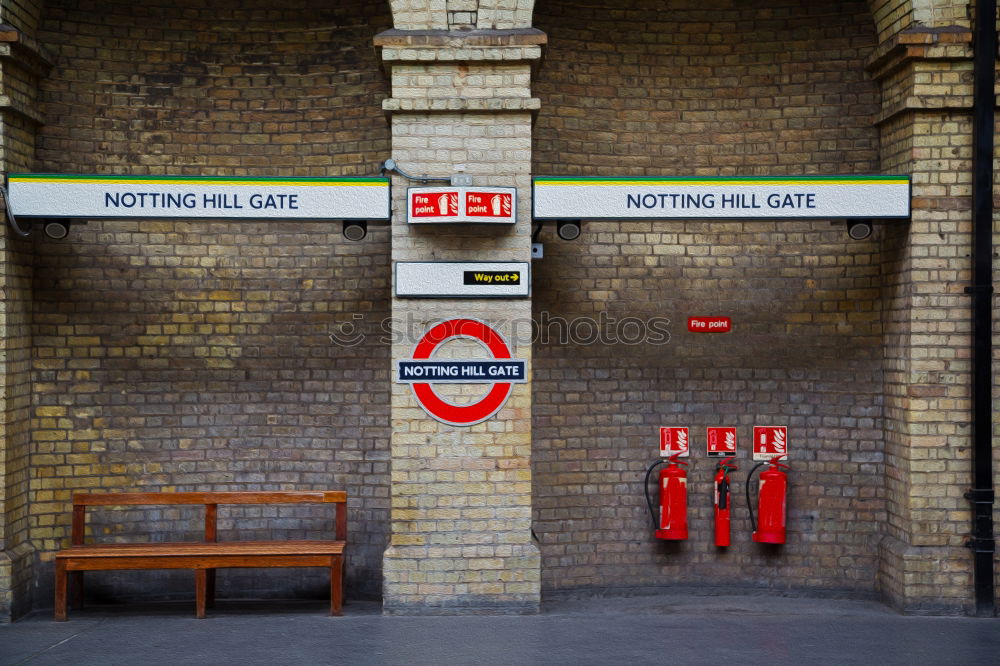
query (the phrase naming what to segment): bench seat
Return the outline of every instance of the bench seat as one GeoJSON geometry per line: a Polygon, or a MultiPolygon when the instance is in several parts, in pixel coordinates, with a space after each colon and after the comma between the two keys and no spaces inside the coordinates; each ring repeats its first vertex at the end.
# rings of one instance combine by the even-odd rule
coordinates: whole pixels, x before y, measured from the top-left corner
{"type": "Polygon", "coordinates": [[[56,578],[55,620],[67,620],[69,579],[73,578],[77,602],[82,601],[82,576],[85,571],[170,569],[192,569],[195,577],[196,616],[204,619],[207,608],[214,600],[215,569],[222,568],[322,567],[330,569],[331,615],[340,615],[342,608],[342,580],[343,558],[346,541],[346,493],[336,491],[314,492],[289,492],[260,493],[137,493],[79,494],[74,497],[73,544],[55,554],[56,578]],[[162,542],[83,544],[86,506],[201,504],[205,506],[205,540],[198,542],[162,542]],[[336,504],[335,540],[218,541],[216,518],[218,504],[300,504],[318,502],[336,504]]]}

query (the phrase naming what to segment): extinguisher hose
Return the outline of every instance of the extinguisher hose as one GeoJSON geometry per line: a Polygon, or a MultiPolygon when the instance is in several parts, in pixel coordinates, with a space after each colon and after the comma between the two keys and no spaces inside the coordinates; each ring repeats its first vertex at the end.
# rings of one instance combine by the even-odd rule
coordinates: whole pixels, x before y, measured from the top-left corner
{"type": "Polygon", "coordinates": [[[644,481],[644,491],[654,530],[659,529],[659,525],[657,521],[657,517],[649,491],[648,481],[653,470],[659,466],[667,463],[667,461],[662,459],[654,462],[647,470],[644,481]]]}
{"type": "Polygon", "coordinates": [[[754,532],[756,531],[756,525],[753,507],[751,500],[751,481],[754,474],[759,468],[769,463],[766,461],[762,461],[755,465],[748,474],[745,486],[746,499],[751,525],[754,532]]]}

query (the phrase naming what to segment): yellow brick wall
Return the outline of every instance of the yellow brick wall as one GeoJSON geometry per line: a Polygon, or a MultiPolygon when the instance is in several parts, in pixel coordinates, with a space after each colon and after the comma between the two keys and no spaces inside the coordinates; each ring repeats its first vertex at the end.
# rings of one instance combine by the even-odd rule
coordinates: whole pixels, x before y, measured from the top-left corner
{"type": "MultiPolygon", "coordinates": [[[[29,539],[29,481],[30,441],[29,430],[31,334],[30,325],[32,267],[28,245],[13,235],[5,222],[0,237],[0,253],[3,302],[0,306],[0,382],[2,386],[0,393],[0,582],[0,623],[30,609],[34,554],[29,539]]],[[[0,21],[21,32],[12,35],[12,40],[0,44],[0,87],[7,100],[0,114],[0,171],[6,173],[29,169],[33,160],[37,82],[41,65],[35,47],[23,47],[19,40],[34,41],[41,2],[5,0],[0,5],[0,21]]]]}
{"type": "MultiPolygon", "coordinates": [[[[873,595],[878,564],[874,548],[885,516],[882,418],[881,239],[906,224],[898,221],[880,223],[869,241],[849,242],[843,221],[585,221],[580,241],[560,242],[549,226],[542,233],[546,258],[535,263],[534,317],[553,338],[535,345],[534,416],[535,527],[543,554],[543,585],[552,593],[580,588],[690,586],[696,589],[836,590],[856,595],[873,595]],[[776,556],[751,543],[743,483],[750,466],[748,446],[753,425],[789,425],[790,449],[789,543],[776,556]],[[656,458],[659,426],[690,426],[694,446],[689,474],[690,541],[673,548],[654,540],[641,487],[645,468],[656,458]],[[705,457],[705,427],[737,425],[742,443],[734,499],[733,547],[722,550],[711,545],[713,463],[705,457]],[[669,320],[667,344],[623,344],[617,323],[669,320]],[[686,319],[698,315],[731,316],[734,330],[726,335],[689,334],[686,319]],[[604,329],[602,341],[558,343],[562,329],[586,317],[604,329]]],[[[600,2],[545,3],[536,9],[536,25],[549,34],[549,47],[534,88],[542,103],[534,133],[533,172],[537,175],[758,175],[879,172],[876,87],[865,77],[864,59],[876,44],[865,2],[818,3],[788,1],[756,6],[730,2],[686,3],[659,10],[641,2],[621,3],[617,12],[600,2]]]]}
{"type": "MultiPolygon", "coordinates": [[[[388,227],[374,223],[363,243],[346,242],[339,222],[262,221],[122,220],[75,225],[67,241],[35,240],[32,535],[44,564],[68,540],[70,495],[81,490],[222,490],[334,488],[348,491],[351,547],[347,568],[347,595],[377,597],[388,523],[388,348],[378,341],[389,306],[388,227]],[[337,345],[330,336],[353,329],[365,337],[357,344],[337,345]]],[[[41,35],[58,64],[43,84],[41,108],[45,115],[32,170],[71,173],[329,176],[375,175],[389,148],[389,133],[379,103],[389,90],[371,45],[372,35],[391,24],[387,4],[356,2],[327,7],[308,2],[265,3],[255,7],[231,0],[180,12],[173,2],[109,2],[96,14],[87,2],[47,2],[41,35]]],[[[146,513],[94,512],[91,530],[104,539],[183,535],[190,525],[183,518],[146,521],[146,513]]],[[[289,583],[250,573],[230,576],[225,594],[288,594],[289,583]]],[[[114,589],[117,597],[181,593],[184,586],[142,588],[117,577],[96,577],[96,589],[114,589]]],[[[243,526],[279,538],[304,529],[283,513],[267,525],[243,526]]],[[[322,576],[312,576],[304,588],[322,592],[322,576]]],[[[43,601],[51,578],[40,573],[43,601]]]]}
{"type": "Polygon", "coordinates": [[[970,28],[972,10],[970,0],[868,0],[872,16],[875,20],[879,41],[885,41],[903,30],[955,26],[970,28]]]}
{"type": "Polygon", "coordinates": [[[452,30],[473,29],[488,30],[520,28],[527,28],[531,26],[533,0],[390,0],[395,28],[402,30],[452,30]]]}
{"type": "MultiPolygon", "coordinates": [[[[392,389],[392,537],[384,562],[383,609],[387,613],[537,612],[540,600],[540,557],[531,537],[531,384],[516,384],[509,400],[493,418],[469,427],[455,427],[435,421],[420,408],[409,385],[395,384],[392,389]]],[[[516,40],[486,48],[455,36],[383,49],[391,68],[392,96],[384,106],[392,112],[393,156],[406,172],[440,177],[462,172],[473,177],[475,186],[517,187],[517,223],[513,226],[412,228],[405,223],[407,185],[419,185],[394,178],[393,261],[529,261],[531,232],[530,169],[532,109],[538,104],[530,95],[530,61],[540,55],[535,34],[526,42],[516,40]]],[[[398,335],[392,347],[392,359],[409,359],[420,336],[438,320],[466,316],[487,322],[507,338],[515,358],[531,360],[530,338],[518,343],[516,322],[530,329],[531,305],[529,299],[393,299],[392,309],[398,335]]],[[[482,395],[482,385],[440,391],[443,398],[461,404],[482,395]]],[[[441,352],[454,354],[458,342],[447,342],[441,352]]],[[[483,350],[464,350],[478,358],[483,350]]]]}

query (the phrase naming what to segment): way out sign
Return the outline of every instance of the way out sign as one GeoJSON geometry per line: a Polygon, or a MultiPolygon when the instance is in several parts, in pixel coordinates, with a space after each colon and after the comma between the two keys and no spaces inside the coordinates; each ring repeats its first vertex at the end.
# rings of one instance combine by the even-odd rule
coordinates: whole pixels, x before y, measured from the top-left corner
{"type": "Polygon", "coordinates": [[[415,347],[412,359],[397,360],[397,383],[409,383],[418,403],[431,417],[445,424],[456,426],[471,426],[491,418],[504,406],[511,394],[515,383],[525,383],[527,379],[526,360],[513,358],[510,346],[498,332],[482,321],[466,318],[457,318],[438,323],[425,333],[415,347]],[[469,404],[456,404],[440,397],[432,386],[443,383],[458,384],[486,384],[488,388],[484,395],[469,404]],[[447,342],[456,339],[469,339],[479,343],[491,358],[455,359],[434,359],[434,354],[447,342]]]}

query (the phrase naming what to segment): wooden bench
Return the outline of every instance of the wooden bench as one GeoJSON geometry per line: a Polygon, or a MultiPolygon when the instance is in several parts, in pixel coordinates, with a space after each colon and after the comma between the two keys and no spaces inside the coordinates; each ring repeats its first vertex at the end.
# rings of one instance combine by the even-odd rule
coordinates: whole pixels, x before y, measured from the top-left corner
{"type": "Polygon", "coordinates": [[[192,569],[195,575],[196,616],[204,619],[206,607],[213,605],[215,592],[215,572],[216,568],[297,567],[328,567],[330,571],[330,615],[341,615],[343,588],[342,580],[343,556],[347,530],[346,491],[276,491],[272,492],[211,492],[74,494],[73,502],[71,546],[56,553],[55,602],[55,621],[66,621],[69,579],[73,579],[72,593],[75,608],[83,601],[83,571],[158,569],[192,569]],[[204,537],[202,542],[122,543],[84,545],[86,507],[145,506],[161,506],[166,505],[204,505],[204,537]],[[309,504],[335,503],[334,540],[242,541],[219,541],[217,527],[218,505],[309,504]]]}

